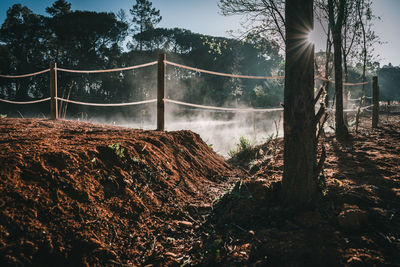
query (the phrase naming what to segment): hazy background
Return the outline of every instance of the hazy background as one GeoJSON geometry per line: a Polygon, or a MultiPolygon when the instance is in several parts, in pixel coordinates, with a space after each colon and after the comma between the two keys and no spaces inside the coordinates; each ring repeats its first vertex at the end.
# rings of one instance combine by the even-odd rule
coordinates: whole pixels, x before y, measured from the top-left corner
{"type": "MultiPolygon", "coordinates": [[[[215,36],[227,37],[231,36],[227,31],[240,29],[241,17],[225,17],[221,15],[217,5],[218,0],[152,0],[154,8],[160,9],[163,18],[158,27],[172,28],[176,27],[188,29],[196,33],[215,36]]],[[[399,28],[400,26],[400,0],[374,0],[373,6],[374,13],[383,19],[375,23],[374,29],[385,43],[385,44],[375,47],[375,53],[380,55],[381,66],[391,63],[396,66],[400,66],[400,55],[398,47],[400,40],[399,28]]],[[[97,11],[116,12],[120,9],[125,9],[128,13],[135,1],[130,0],[70,0],[73,10],[86,10],[97,11]]],[[[52,5],[53,0],[0,0],[0,22],[4,21],[6,12],[9,7],[16,3],[20,3],[29,7],[38,14],[45,14],[45,8],[52,5]]],[[[321,38],[316,40],[316,51],[325,50],[325,41],[320,34],[321,38]]],[[[316,25],[317,32],[320,26],[316,25]]]]}
{"type": "MultiPolygon", "coordinates": [[[[240,29],[241,16],[225,17],[221,15],[216,0],[152,0],[153,6],[161,11],[162,21],[157,25],[154,44],[149,41],[149,46],[142,50],[127,47],[121,39],[126,37],[119,32],[123,27],[114,30],[115,21],[108,25],[116,34],[110,38],[103,31],[96,32],[100,44],[103,40],[107,45],[91,45],[89,35],[106,19],[114,20],[106,14],[71,14],[73,19],[69,17],[54,29],[45,24],[43,32],[47,34],[46,29],[55,32],[44,42],[34,23],[29,29],[24,21],[8,31],[7,44],[0,42],[0,48],[8,46],[12,53],[6,53],[7,48],[0,51],[0,73],[28,73],[47,68],[50,60],[56,60],[60,67],[79,69],[100,69],[134,65],[156,60],[160,51],[167,51],[168,60],[187,65],[222,72],[264,76],[283,75],[283,58],[274,44],[253,40],[246,43],[234,39],[228,31],[240,29]],[[93,27],[86,32],[81,22],[93,27]],[[90,24],[92,16],[99,22],[90,24]],[[71,23],[71,29],[67,28],[64,23],[71,23]],[[31,57],[27,61],[25,54],[31,57]]],[[[279,107],[283,97],[283,82],[236,79],[201,74],[168,66],[166,98],[187,102],[220,107],[267,108],[279,107]]],[[[282,123],[281,112],[266,113],[262,112],[229,112],[188,108],[166,103],[166,127],[167,131],[187,129],[197,132],[217,152],[226,156],[229,150],[233,149],[241,136],[245,136],[255,144],[265,141],[271,134],[282,135],[282,123]]],[[[115,103],[139,101],[156,97],[156,65],[145,69],[119,73],[108,73],[95,75],[58,73],[59,96],[63,96],[71,88],[71,99],[99,103],[115,103]]],[[[94,108],[69,104],[66,118],[113,124],[143,129],[156,129],[156,111],[155,103],[132,107],[110,108],[94,108]]],[[[399,23],[400,0],[374,0],[374,13],[382,17],[382,21],[375,21],[375,29],[385,44],[375,47],[374,53],[379,56],[381,67],[390,62],[394,65],[400,65],[400,55],[396,44],[400,44],[399,23]]],[[[48,97],[48,74],[23,80],[0,80],[0,98],[23,101],[48,97]],[[23,88],[28,88],[24,94],[18,94],[23,88]]],[[[98,12],[117,12],[121,9],[127,13],[127,21],[132,20],[129,11],[135,1],[129,0],[70,0],[73,10],[88,10],[98,12]]],[[[399,89],[400,71],[395,68],[378,70],[382,92],[382,100],[400,99],[399,89]]],[[[0,5],[0,23],[4,21],[8,8],[17,3],[25,5],[35,13],[40,14],[51,20],[45,9],[53,4],[55,0],[23,0],[19,1],[1,0],[0,5]]],[[[0,103],[0,113],[12,116],[28,116],[47,117],[48,103],[23,107],[0,103]]],[[[326,46],[320,26],[316,24],[314,38],[317,52],[326,46]]],[[[350,82],[359,81],[360,75],[355,67],[350,73],[350,82]]],[[[360,96],[360,87],[351,89],[351,99],[360,96]]],[[[128,41],[133,41],[131,32],[127,31],[128,41]]],[[[368,86],[367,95],[371,92],[368,86]]]]}

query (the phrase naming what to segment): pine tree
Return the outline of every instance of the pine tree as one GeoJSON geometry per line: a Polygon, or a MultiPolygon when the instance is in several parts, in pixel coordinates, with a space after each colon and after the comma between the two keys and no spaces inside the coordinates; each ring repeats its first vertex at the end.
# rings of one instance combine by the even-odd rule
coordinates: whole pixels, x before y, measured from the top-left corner
{"type": "MultiPolygon", "coordinates": [[[[284,168],[282,184],[285,203],[289,206],[301,208],[312,204],[316,201],[318,194],[317,179],[318,171],[316,159],[316,148],[317,142],[316,131],[316,127],[321,115],[315,115],[314,101],[314,46],[307,41],[307,35],[313,28],[313,0],[286,0],[286,49],[285,80],[284,103],[284,168]]],[[[323,108],[317,114],[323,114],[323,108]]]]}
{"type": "Polygon", "coordinates": [[[54,2],[52,6],[46,8],[46,12],[50,14],[52,16],[63,15],[71,12],[71,4],[64,0],[56,0],[58,1],[54,2]]]}
{"type": "Polygon", "coordinates": [[[139,44],[139,50],[142,51],[143,46],[143,42],[140,38],[141,34],[142,34],[146,31],[154,29],[155,25],[161,21],[162,17],[159,10],[155,9],[150,1],[146,0],[136,0],[136,4],[130,10],[130,12],[133,16],[132,21],[134,24],[133,32],[135,33],[134,38],[138,40],[139,44]]]}

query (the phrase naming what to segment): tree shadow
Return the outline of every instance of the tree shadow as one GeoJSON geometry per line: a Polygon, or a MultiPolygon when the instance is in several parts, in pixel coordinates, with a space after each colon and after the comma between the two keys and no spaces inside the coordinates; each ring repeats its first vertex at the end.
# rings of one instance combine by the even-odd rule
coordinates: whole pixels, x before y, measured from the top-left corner
{"type": "Polygon", "coordinates": [[[378,133],[371,138],[367,138],[359,136],[350,136],[346,141],[331,140],[332,150],[337,159],[336,165],[338,169],[337,172],[337,178],[350,185],[348,187],[344,186],[342,194],[349,197],[342,198],[342,201],[347,201],[348,205],[355,201],[360,205],[365,205],[365,208],[370,208],[373,206],[384,207],[386,201],[393,201],[396,197],[391,188],[400,185],[389,178],[394,173],[388,169],[383,169],[394,167],[385,161],[385,157],[386,149],[385,144],[380,144],[377,139],[379,135],[385,136],[387,133],[386,129],[381,128],[378,133]],[[357,199],[351,199],[352,197],[357,199]]]}
{"type": "MultiPolygon", "coordinates": [[[[387,178],[396,175],[393,171],[394,162],[390,163],[385,171],[384,150],[391,142],[381,142],[390,132],[385,129],[381,129],[371,136],[354,136],[345,141],[338,141],[332,138],[328,140],[331,145],[328,156],[337,174],[336,178],[342,182],[342,187],[329,184],[327,197],[323,198],[316,210],[287,213],[279,201],[279,189],[256,178],[248,179],[238,184],[215,205],[213,212],[200,231],[207,238],[203,239],[204,247],[200,251],[203,265],[233,266],[299,266],[322,265],[331,266],[346,265],[346,261],[358,253],[365,253],[364,264],[395,263],[399,258],[395,241],[390,243],[391,236],[395,236],[400,225],[400,220],[393,214],[393,209],[400,210],[398,198],[391,188],[400,186],[399,182],[393,181],[387,178]],[[356,206],[368,213],[368,220],[358,229],[344,229],[338,222],[338,215],[346,205],[356,206]]],[[[398,151],[393,148],[391,153],[398,151]]]]}
{"type": "Polygon", "coordinates": [[[337,166],[336,178],[343,183],[334,189],[328,194],[336,209],[337,213],[346,210],[346,207],[352,207],[366,212],[367,218],[360,229],[339,229],[348,242],[345,247],[351,249],[378,251],[383,259],[398,259],[397,248],[390,240],[390,236],[397,235],[397,228],[400,227],[400,218],[393,216],[393,212],[400,211],[400,205],[399,198],[393,188],[400,188],[399,179],[393,179],[396,174],[394,171],[400,162],[398,152],[394,149],[390,150],[388,149],[391,145],[389,140],[394,140],[398,134],[393,136],[392,130],[385,127],[381,127],[366,134],[353,136],[344,141],[340,141],[335,139],[331,139],[332,152],[337,158],[336,166],[337,166]]]}

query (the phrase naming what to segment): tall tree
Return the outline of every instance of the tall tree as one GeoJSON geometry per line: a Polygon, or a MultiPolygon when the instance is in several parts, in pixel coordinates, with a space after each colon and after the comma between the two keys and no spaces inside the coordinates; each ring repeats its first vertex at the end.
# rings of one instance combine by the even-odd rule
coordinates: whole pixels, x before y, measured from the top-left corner
{"type": "MultiPolygon", "coordinates": [[[[0,44],[0,73],[3,74],[8,74],[13,72],[12,68],[15,63],[14,64],[14,59],[12,54],[8,48],[7,45],[4,45],[0,44]]],[[[9,81],[6,79],[0,79],[0,98],[4,98],[13,99],[14,97],[14,92],[12,86],[10,86],[9,81]]]]}
{"type": "Polygon", "coordinates": [[[320,114],[316,119],[314,108],[314,46],[307,41],[308,34],[313,30],[313,0],[306,0],[302,1],[294,0],[286,0],[285,10],[286,26],[286,55],[285,74],[284,109],[284,168],[282,184],[285,201],[292,206],[303,207],[309,205],[315,201],[318,195],[317,177],[316,150],[317,141],[316,134],[316,125],[319,120],[320,114]]]}
{"type": "MultiPolygon", "coordinates": [[[[13,73],[31,73],[48,67],[48,63],[44,61],[46,50],[45,45],[43,17],[34,13],[27,7],[20,4],[15,4],[7,10],[7,16],[0,30],[0,43],[3,43],[7,45],[9,52],[14,56],[13,69],[13,73]]],[[[35,86],[27,79],[19,79],[16,83],[16,99],[21,100],[29,99],[33,95],[38,95],[35,86]]],[[[40,80],[36,78],[35,82],[40,80]]]]}
{"type": "Polygon", "coordinates": [[[130,12],[133,16],[132,21],[134,25],[133,32],[134,30],[134,37],[139,43],[139,50],[142,51],[143,47],[143,42],[140,38],[142,34],[146,31],[154,29],[155,25],[161,21],[162,17],[160,14],[160,11],[152,7],[152,3],[148,0],[136,0],[136,4],[130,10],[130,12]]]}
{"type": "Polygon", "coordinates": [[[50,14],[52,16],[57,16],[66,14],[71,12],[71,4],[64,0],[56,0],[58,1],[54,2],[52,6],[46,8],[46,12],[50,14]]]}
{"type": "MultiPolygon", "coordinates": [[[[382,44],[379,37],[372,28],[374,20],[380,20],[380,17],[375,16],[372,11],[372,0],[357,0],[356,3],[357,15],[360,26],[361,38],[357,44],[358,46],[355,53],[355,57],[359,57],[361,62],[362,70],[362,78],[364,83],[366,77],[367,71],[367,67],[373,69],[374,67],[372,63],[373,59],[373,55],[369,52],[373,51],[373,46],[376,44],[382,44]]],[[[365,95],[365,88],[364,84],[362,90],[365,95]]]]}
{"type": "MultiPolygon", "coordinates": [[[[360,25],[357,12],[356,5],[354,1],[346,2],[342,34],[342,50],[343,62],[344,80],[345,84],[349,82],[349,64],[350,56],[352,55],[353,47],[358,41],[359,37],[359,31],[360,25]]],[[[344,102],[344,109],[348,108],[349,91],[348,87],[344,86],[343,90],[344,102]]],[[[344,120],[347,125],[347,117],[345,112],[344,114],[344,120]]]]}
{"type": "Polygon", "coordinates": [[[332,31],[333,44],[334,50],[334,59],[335,81],[335,101],[336,105],[335,116],[335,130],[337,137],[342,138],[348,136],[348,130],[344,120],[343,107],[343,78],[342,55],[342,29],[345,17],[345,8],[347,0],[328,0],[329,25],[332,31]]]}
{"type": "MultiPolygon", "coordinates": [[[[362,75],[362,82],[364,83],[366,80],[367,69],[368,59],[368,52],[373,44],[380,43],[379,38],[371,28],[372,24],[371,21],[374,19],[381,19],[373,15],[371,10],[372,2],[371,0],[356,0],[357,19],[358,18],[361,30],[361,39],[358,44],[361,49],[361,53],[353,53],[361,57],[362,75]]],[[[356,117],[356,131],[358,131],[359,119],[361,108],[365,101],[365,83],[362,86],[362,99],[359,106],[356,117]]]]}
{"type": "MultiPolygon", "coordinates": [[[[358,0],[357,2],[358,16],[361,23],[362,35],[363,42],[362,43],[362,56],[363,62],[362,66],[363,66],[362,75],[363,83],[365,80],[366,71],[367,59],[367,43],[366,30],[366,26],[364,22],[363,16],[365,11],[364,10],[364,1],[362,0],[358,0]]],[[[362,90],[364,94],[365,86],[364,84],[362,90]]]]}
{"type": "Polygon", "coordinates": [[[329,79],[331,75],[333,64],[329,64],[333,62],[332,55],[331,50],[332,52],[332,32],[330,27],[326,23],[326,19],[328,16],[328,9],[326,4],[326,0],[315,0],[315,7],[317,10],[315,13],[316,19],[319,23],[326,37],[326,47],[325,51],[322,56],[322,52],[317,53],[316,58],[316,67],[323,66],[321,69],[317,69],[318,74],[323,75],[324,80],[322,88],[324,96],[324,103],[327,107],[329,104],[329,90],[328,90],[330,83],[329,79]]]}
{"type": "Polygon", "coordinates": [[[280,44],[281,51],[284,51],[285,37],[285,0],[255,0],[251,1],[239,0],[219,0],[218,6],[221,8],[222,14],[227,16],[232,15],[241,15],[246,17],[246,23],[242,24],[245,30],[242,34],[245,38],[248,34],[253,35],[258,35],[266,39],[275,41],[276,43],[280,44]]]}

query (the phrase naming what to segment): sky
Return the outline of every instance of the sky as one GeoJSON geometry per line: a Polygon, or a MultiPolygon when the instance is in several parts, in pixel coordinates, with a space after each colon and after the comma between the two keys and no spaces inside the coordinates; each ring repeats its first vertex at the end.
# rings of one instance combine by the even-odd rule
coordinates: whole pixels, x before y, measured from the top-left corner
{"type": "MultiPolygon", "coordinates": [[[[227,32],[231,30],[236,31],[241,28],[240,23],[242,18],[238,16],[223,17],[217,5],[218,0],[153,0],[152,3],[155,8],[159,9],[163,18],[158,27],[172,28],[176,27],[188,29],[194,32],[209,35],[227,37],[232,36],[227,32]]],[[[396,66],[400,66],[400,50],[399,52],[400,36],[399,32],[400,24],[400,0],[373,0],[373,10],[376,15],[381,17],[383,20],[375,22],[374,29],[384,43],[375,47],[375,53],[379,55],[379,60],[382,66],[391,63],[396,66]]],[[[85,10],[115,12],[121,9],[125,10],[129,16],[129,10],[135,2],[134,0],[68,0],[72,5],[72,10],[85,10]]],[[[4,21],[7,9],[15,3],[20,3],[27,6],[36,13],[45,14],[45,8],[52,5],[55,0],[0,0],[0,23],[4,21]]],[[[325,48],[324,42],[321,38],[316,44],[316,51],[325,48]]]]}

